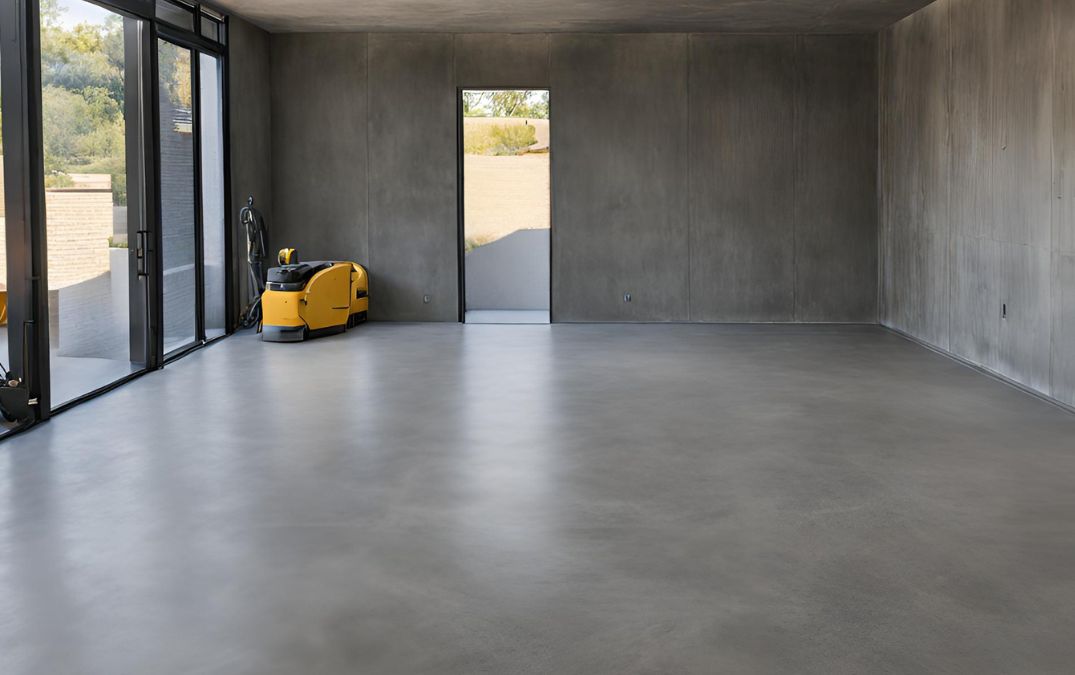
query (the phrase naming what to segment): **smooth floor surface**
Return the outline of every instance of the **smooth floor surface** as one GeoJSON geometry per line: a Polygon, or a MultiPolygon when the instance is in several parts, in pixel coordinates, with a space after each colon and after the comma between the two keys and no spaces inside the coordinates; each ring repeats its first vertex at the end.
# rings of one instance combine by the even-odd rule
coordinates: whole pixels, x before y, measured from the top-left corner
{"type": "Polygon", "coordinates": [[[1075,416],[890,334],[872,327],[727,327],[684,325],[469,326],[371,324],[339,336],[298,344],[267,344],[248,334],[223,341],[0,444],[0,673],[578,673],[1068,673],[1075,654],[1075,416]]]}
{"type": "MultiPolygon", "coordinates": [[[[52,349],[50,353],[50,361],[53,407],[57,407],[94,391],[100,389],[141,369],[139,365],[124,360],[90,357],[75,357],[61,355],[60,350],[52,349]]],[[[9,364],[10,355],[6,326],[0,329],[0,363],[9,364]]]]}
{"type": "Polygon", "coordinates": [[[467,310],[464,315],[465,323],[472,324],[549,324],[549,312],[544,310],[467,310]]]}

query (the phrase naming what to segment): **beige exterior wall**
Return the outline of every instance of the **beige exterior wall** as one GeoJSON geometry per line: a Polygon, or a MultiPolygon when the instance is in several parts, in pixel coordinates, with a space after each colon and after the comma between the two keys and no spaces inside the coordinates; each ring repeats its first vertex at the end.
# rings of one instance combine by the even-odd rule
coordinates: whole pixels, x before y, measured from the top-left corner
{"type": "Polygon", "coordinates": [[[112,232],[113,209],[111,187],[104,189],[83,190],[76,188],[51,189],[46,192],[48,264],[49,290],[58,289],[97,277],[108,272],[110,268],[108,239],[112,232]]]}
{"type": "MultiPolygon", "coordinates": [[[[47,238],[49,267],[48,271],[49,289],[55,290],[97,277],[108,272],[110,268],[108,239],[113,229],[113,209],[110,177],[106,175],[86,175],[74,174],[75,187],[46,189],[47,238]]],[[[5,237],[0,236],[0,282],[6,285],[7,261],[5,237]]],[[[3,196],[2,180],[0,180],[0,203],[3,196]]],[[[0,228],[4,224],[0,216],[0,228]]]]}
{"type": "Polygon", "coordinates": [[[7,280],[6,275],[7,271],[6,260],[7,262],[6,249],[6,209],[3,156],[4,155],[0,155],[0,290],[6,290],[7,286],[7,280]]]}
{"type": "Polygon", "coordinates": [[[550,182],[549,121],[537,119],[468,117],[463,119],[465,135],[471,130],[492,126],[534,126],[536,141],[528,153],[516,156],[493,156],[464,154],[464,204],[465,236],[471,245],[485,245],[521,230],[550,228],[550,182]]]}
{"type": "Polygon", "coordinates": [[[514,156],[498,156],[464,155],[464,187],[465,235],[477,244],[489,243],[518,230],[531,229],[546,229],[550,227],[550,157],[548,153],[514,156]]]}

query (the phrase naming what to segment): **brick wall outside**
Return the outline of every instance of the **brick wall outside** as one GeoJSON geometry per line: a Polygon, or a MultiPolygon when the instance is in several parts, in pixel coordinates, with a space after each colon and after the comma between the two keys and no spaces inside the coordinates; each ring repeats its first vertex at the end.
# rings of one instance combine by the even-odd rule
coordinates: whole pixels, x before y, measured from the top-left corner
{"type": "MultiPolygon", "coordinates": [[[[91,175],[84,177],[77,175],[76,187],[46,189],[46,227],[48,247],[48,278],[50,290],[55,290],[97,277],[109,271],[109,250],[108,239],[113,233],[113,210],[110,177],[91,175]],[[93,187],[78,187],[86,184],[93,187]]],[[[5,237],[0,236],[0,279],[6,285],[7,261],[5,237]]],[[[0,188],[0,199],[4,195],[0,188]]]]}
{"type": "MultiPolygon", "coordinates": [[[[94,357],[127,359],[129,351],[127,328],[127,249],[109,249],[108,239],[113,234],[114,210],[110,175],[72,174],[74,187],[46,189],[46,224],[50,317],[50,344],[63,356],[94,357]]],[[[6,241],[3,234],[4,219],[0,217],[0,281],[6,285],[7,263],[6,241]]],[[[3,199],[2,174],[0,174],[0,204],[3,199]]]]}
{"type": "Polygon", "coordinates": [[[59,289],[92,279],[109,271],[109,247],[108,240],[113,230],[113,212],[111,186],[105,189],[83,190],[75,188],[51,189],[46,191],[46,198],[48,262],[48,280],[50,289],[59,289]]]}
{"type": "Polygon", "coordinates": [[[0,155],[0,283],[5,290],[7,288],[6,245],[6,218],[3,155],[0,155]]]}

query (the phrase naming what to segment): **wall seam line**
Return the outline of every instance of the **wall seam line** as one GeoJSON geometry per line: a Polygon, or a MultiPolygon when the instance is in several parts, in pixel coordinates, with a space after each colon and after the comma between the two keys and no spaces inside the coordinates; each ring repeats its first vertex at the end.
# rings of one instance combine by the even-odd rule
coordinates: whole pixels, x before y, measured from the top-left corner
{"type": "Polygon", "coordinates": [[[1056,312],[1057,302],[1055,294],[1059,291],[1054,286],[1057,281],[1056,251],[1058,247],[1059,218],[1060,212],[1054,201],[1055,190],[1059,189],[1056,155],[1057,121],[1056,99],[1059,85],[1058,79],[1058,61],[1060,57],[1057,45],[1056,21],[1054,21],[1055,4],[1049,3],[1050,44],[1051,64],[1052,68],[1049,105],[1050,133],[1050,161],[1051,177],[1049,194],[1050,212],[1049,281],[1049,307],[1047,312],[1049,329],[1049,363],[1048,382],[1050,397],[1056,393],[1055,369],[1056,358],[1056,312]],[[1056,180],[1056,188],[1052,187],[1056,180]]]}
{"type": "Polygon", "coordinates": [[[805,48],[801,34],[794,37],[795,66],[793,92],[792,154],[793,158],[792,222],[791,226],[792,242],[792,322],[799,322],[801,318],[799,307],[799,257],[797,232],[800,218],[800,202],[799,195],[802,170],[800,154],[802,150],[801,127],[801,112],[804,70],[803,60],[805,48]]]}
{"type": "Polygon", "coordinates": [[[946,128],[947,176],[945,191],[945,204],[947,227],[947,246],[946,255],[947,277],[947,324],[945,342],[949,351],[954,351],[952,335],[954,257],[954,233],[952,188],[954,179],[954,138],[953,134],[954,108],[953,98],[954,74],[954,62],[952,34],[952,7],[950,3],[945,9],[947,14],[945,38],[946,42],[947,64],[946,109],[947,121],[946,128]]]}
{"type": "Polygon", "coordinates": [[[886,175],[883,162],[884,148],[883,136],[885,111],[883,91],[884,53],[885,34],[886,28],[878,33],[875,46],[876,70],[875,76],[876,88],[876,131],[877,135],[875,164],[877,173],[876,178],[875,212],[877,239],[876,245],[877,265],[875,274],[877,285],[875,297],[876,306],[875,311],[877,323],[883,326],[886,313],[884,306],[885,302],[884,285],[885,257],[883,241],[885,240],[884,215],[885,208],[884,191],[886,175]]]}
{"type": "Polygon", "coordinates": [[[549,245],[550,249],[549,284],[549,325],[553,324],[555,320],[555,306],[556,302],[554,276],[557,265],[556,256],[557,247],[554,240],[557,232],[556,222],[554,188],[554,163],[552,151],[553,143],[553,114],[554,106],[552,63],[552,38],[550,33],[545,33],[546,71],[545,83],[549,92],[549,146],[550,150],[549,171],[549,216],[550,224],[549,245]]]}
{"type": "Polygon", "coordinates": [[[691,75],[693,59],[693,34],[688,34],[686,38],[686,114],[687,118],[686,139],[686,168],[687,188],[686,192],[687,210],[687,322],[693,322],[693,231],[692,227],[693,215],[693,194],[692,165],[693,147],[692,143],[693,133],[692,98],[692,79],[691,75]]]}
{"type": "MultiPolygon", "coordinates": [[[[456,166],[455,179],[456,207],[455,238],[457,251],[460,244],[459,237],[459,229],[467,227],[467,223],[460,212],[459,207],[464,203],[461,195],[465,188],[463,176],[460,172],[463,148],[459,144],[461,137],[463,125],[460,116],[462,109],[461,95],[459,91],[459,66],[456,49],[456,44],[459,39],[459,33],[451,33],[451,112],[454,116],[451,120],[451,127],[455,128],[456,145],[454,155],[456,166]]],[[[464,325],[467,320],[467,280],[464,276],[468,269],[456,254],[456,323],[461,319],[464,325]],[[458,316],[462,307],[462,317],[458,316]]]]}
{"type": "Polygon", "coordinates": [[[365,36],[365,85],[366,111],[365,130],[366,141],[365,145],[366,161],[366,174],[365,178],[366,188],[366,230],[367,260],[372,270],[373,264],[373,254],[370,234],[372,227],[370,201],[370,184],[372,172],[371,167],[370,136],[371,112],[370,70],[370,45],[371,37],[368,32],[365,36]]]}

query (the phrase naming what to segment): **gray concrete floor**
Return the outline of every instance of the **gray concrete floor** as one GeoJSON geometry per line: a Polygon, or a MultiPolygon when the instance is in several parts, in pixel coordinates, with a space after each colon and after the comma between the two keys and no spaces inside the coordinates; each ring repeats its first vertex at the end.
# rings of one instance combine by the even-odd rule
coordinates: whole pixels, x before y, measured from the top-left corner
{"type": "Polygon", "coordinates": [[[1075,417],[876,328],[563,325],[526,327],[368,324],[343,335],[300,344],[265,344],[248,335],[227,339],[0,445],[0,673],[1071,673],[1075,649],[1075,417]]]}
{"type": "MultiPolygon", "coordinates": [[[[139,365],[133,364],[128,360],[109,359],[105,358],[62,356],[58,350],[52,349],[50,353],[50,361],[53,407],[57,407],[98,389],[102,388],[143,368],[139,365]]],[[[6,326],[0,332],[0,361],[6,365],[11,364],[6,326]]]]}
{"type": "Polygon", "coordinates": [[[472,324],[549,324],[549,312],[544,310],[467,310],[464,316],[465,323],[472,324]]]}

